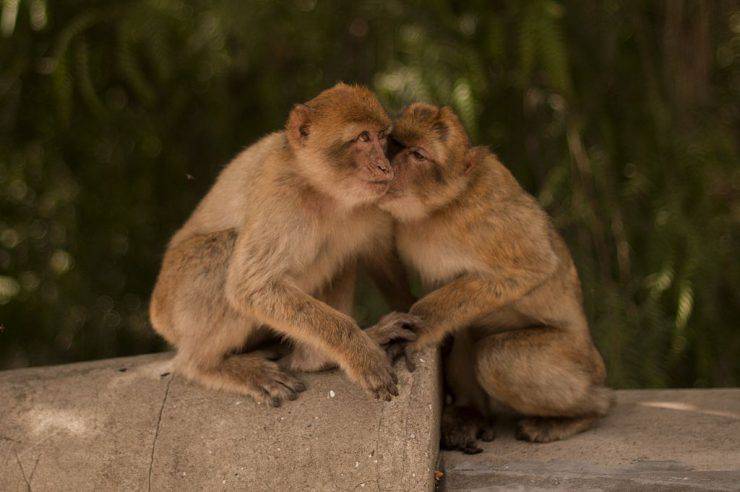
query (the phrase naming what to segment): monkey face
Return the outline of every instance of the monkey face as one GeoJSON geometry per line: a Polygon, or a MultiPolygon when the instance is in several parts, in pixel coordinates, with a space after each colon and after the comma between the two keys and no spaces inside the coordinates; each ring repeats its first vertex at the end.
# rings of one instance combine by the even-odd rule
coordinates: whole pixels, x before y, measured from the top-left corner
{"type": "Polygon", "coordinates": [[[380,127],[369,122],[347,124],[337,138],[327,145],[325,152],[325,160],[329,165],[334,176],[333,182],[341,185],[348,192],[361,198],[376,199],[383,195],[387,190],[394,176],[394,173],[386,154],[389,127],[380,127]]]}
{"type": "Polygon", "coordinates": [[[405,109],[395,123],[388,152],[396,176],[386,194],[380,200],[380,207],[389,212],[400,220],[412,220],[422,218],[451,200],[465,187],[466,173],[465,155],[469,147],[468,138],[459,120],[449,107],[440,108],[420,103],[415,103],[405,109]]]}
{"type": "Polygon", "coordinates": [[[371,91],[361,87],[338,84],[305,104],[296,106],[291,113],[286,129],[288,140],[304,173],[319,187],[342,202],[352,205],[376,200],[386,192],[394,175],[393,170],[386,155],[387,140],[391,121],[371,91]]]}

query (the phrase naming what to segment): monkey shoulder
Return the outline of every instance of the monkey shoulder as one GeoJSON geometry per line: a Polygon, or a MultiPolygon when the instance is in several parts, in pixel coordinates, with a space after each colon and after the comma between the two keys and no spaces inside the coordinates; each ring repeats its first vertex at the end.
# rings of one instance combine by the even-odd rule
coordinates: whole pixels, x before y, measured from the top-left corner
{"type": "Polygon", "coordinates": [[[511,173],[495,157],[487,161],[487,175],[480,187],[460,213],[460,222],[457,227],[462,237],[466,237],[471,253],[493,270],[505,265],[524,269],[550,272],[557,267],[558,257],[553,240],[553,229],[549,216],[534,198],[521,187],[511,173]]]}
{"type": "Polygon", "coordinates": [[[201,200],[183,226],[175,234],[169,244],[174,245],[188,238],[196,235],[241,228],[246,219],[264,199],[260,194],[260,190],[264,189],[266,161],[270,160],[275,153],[280,151],[284,137],[280,132],[267,135],[240,152],[224,167],[207,193],[201,200]]]}

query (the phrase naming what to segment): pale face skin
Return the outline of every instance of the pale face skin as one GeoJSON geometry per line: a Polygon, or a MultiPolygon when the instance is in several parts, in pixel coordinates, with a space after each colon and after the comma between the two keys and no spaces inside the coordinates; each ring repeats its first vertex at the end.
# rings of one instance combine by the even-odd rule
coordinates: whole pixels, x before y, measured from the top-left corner
{"type": "Polygon", "coordinates": [[[385,117],[366,118],[362,120],[347,121],[336,118],[323,118],[310,108],[305,109],[299,108],[297,114],[288,131],[291,145],[305,174],[314,184],[346,206],[352,207],[373,202],[385,194],[394,177],[394,172],[386,155],[388,136],[390,132],[390,120],[385,117]]]}
{"type": "Polygon", "coordinates": [[[379,200],[379,207],[390,213],[398,220],[404,222],[422,219],[450,198],[452,192],[456,192],[465,180],[464,169],[451,159],[447,148],[431,138],[404,131],[405,122],[403,118],[397,122],[400,128],[394,130],[388,152],[395,175],[387,191],[379,200]]]}
{"type": "Polygon", "coordinates": [[[349,175],[359,189],[361,195],[366,194],[374,198],[379,198],[387,192],[394,177],[394,171],[386,155],[389,128],[374,124],[355,125],[349,126],[336,141],[331,144],[327,152],[327,156],[340,180],[349,175]]]}

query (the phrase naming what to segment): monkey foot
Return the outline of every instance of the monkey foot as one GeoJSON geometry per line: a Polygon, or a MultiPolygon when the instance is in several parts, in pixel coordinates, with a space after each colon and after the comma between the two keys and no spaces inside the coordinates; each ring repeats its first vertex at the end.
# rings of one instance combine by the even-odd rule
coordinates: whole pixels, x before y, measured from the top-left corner
{"type": "Polygon", "coordinates": [[[477,454],[484,450],[477,445],[478,440],[489,442],[494,439],[495,433],[492,421],[484,417],[477,411],[469,407],[457,407],[449,404],[445,409],[442,418],[442,437],[441,448],[448,450],[459,450],[466,454],[477,454]]]}
{"type": "Polygon", "coordinates": [[[591,427],[596,419],[592,417],[562,418],[553,417],[533,417],[520,420],[517,424],[516,438],[520,440],[539,443],[546,443],[564,439],[578,433],[586,430],[591,427]]]}

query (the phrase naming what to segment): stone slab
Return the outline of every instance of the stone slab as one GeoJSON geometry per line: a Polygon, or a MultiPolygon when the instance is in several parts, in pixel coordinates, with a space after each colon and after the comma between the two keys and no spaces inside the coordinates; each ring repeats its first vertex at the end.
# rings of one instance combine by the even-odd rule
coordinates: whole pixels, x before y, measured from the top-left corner
{"type": "Polygon", "coordinates": [[[705,390],[631,390],[618,392],[618,402],[612,413],[594,429],[561,442],[535,444],[518,441],[514,438],[514,421],[506,420],[499,423],[497,437],[492,443],[483,443],[484,453],[468,456],[458,452],[443,452],[441,458],[445,472],[442,488],[446,490],[474,490],[479,491],[522,490],[740,490],[740,389],[709,389],[705,390]]]}

